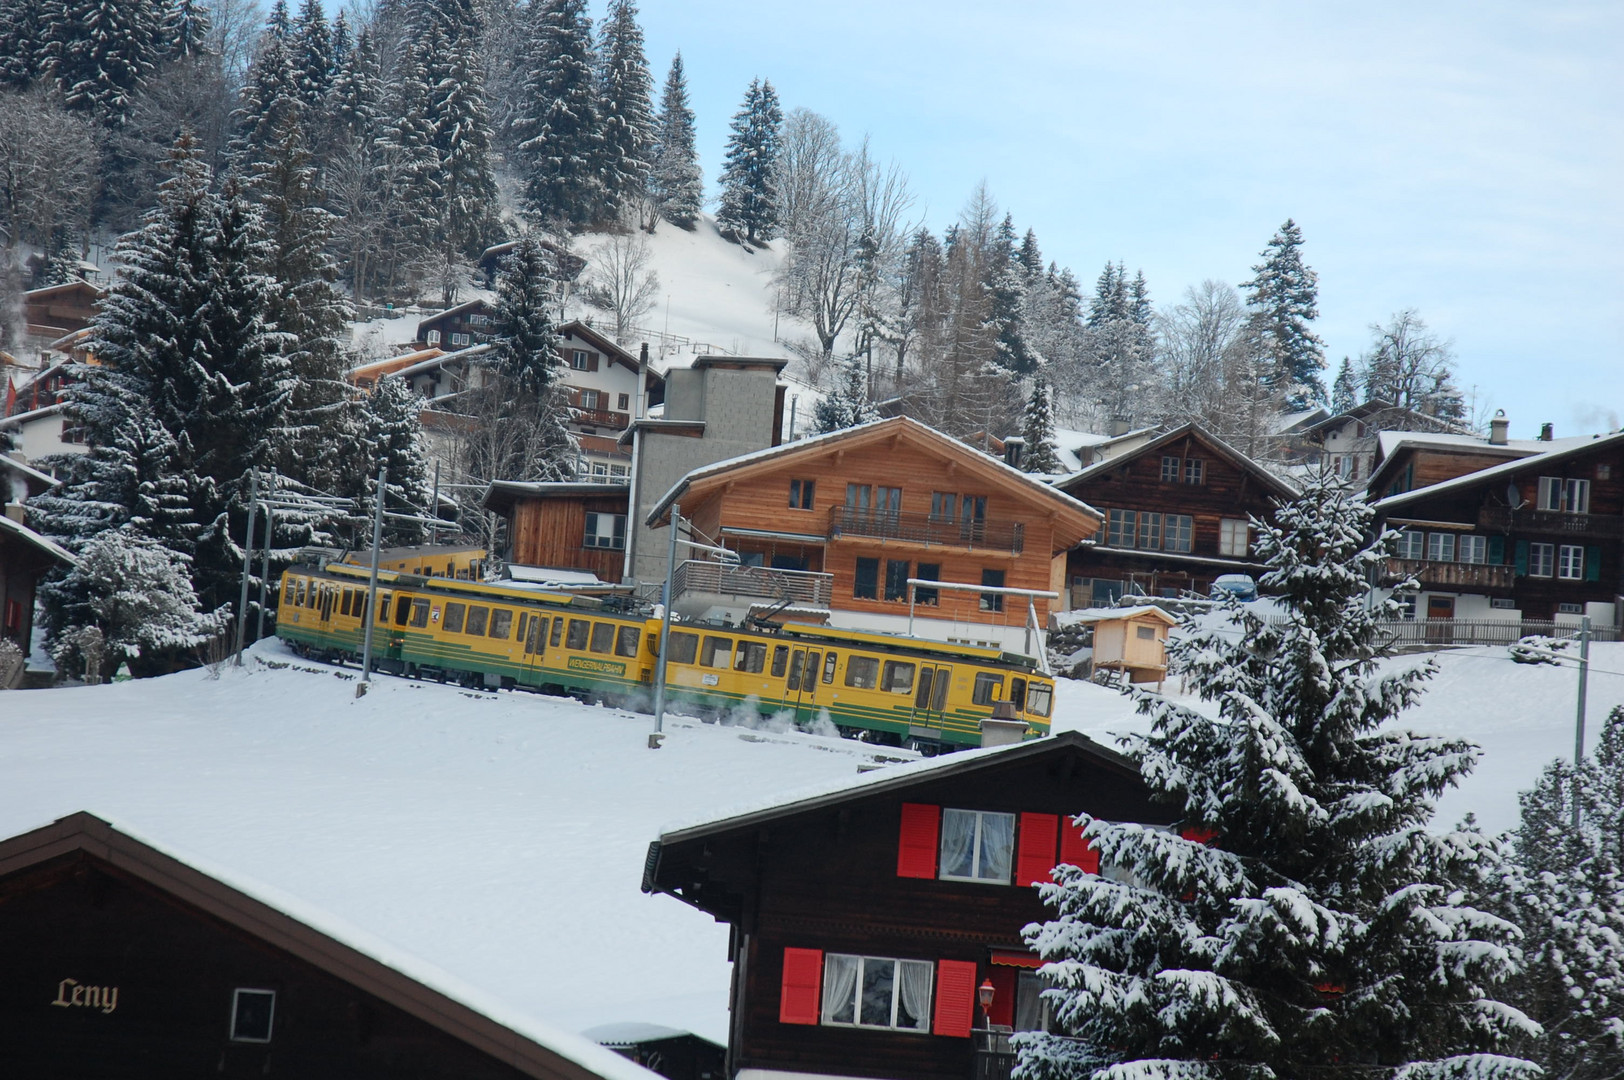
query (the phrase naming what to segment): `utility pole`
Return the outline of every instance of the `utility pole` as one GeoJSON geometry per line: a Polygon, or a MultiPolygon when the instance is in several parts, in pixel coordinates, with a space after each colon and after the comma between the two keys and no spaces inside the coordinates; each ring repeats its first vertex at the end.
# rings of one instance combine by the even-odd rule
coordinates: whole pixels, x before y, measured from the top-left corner
{"type": "Polygon", "coordinates": [[[370,677],[374,628],[378,620],[377,603],[377,592],[384,497],[386,489],[387,465],[380,465],[375,500],[373,528],[371,569],[368,590],[368,600],[365,608],[363,644],[362,673],[356,689],[356,698],[362,697],[367,691],[370,677]]]}
{"type": "Polygon", "coordinates": [[[680,504],[673,504],[669,517],[668,554],[668,567],[662,593],[662,622],[657,664],[655,675],[655,725],[648,741],[649,748],[658,748],[663,740],[663,720],[668,657],[677,536],[680,519],[680,504]]]}
{"type": "Polygon", "coordinates": [[[253,549],[253,541],[258,501],[257,490],[257,467],[251,471],[250,482],[250,503],[246,534],[237,618],[235,659],[233,667],[242,667],[242,654],[245,644],[246,618],[246,606],[248,602],[253,549]]]}
{"type": "MultiPolygon", "coordinates": [[[[428,516],[436,522],[439,520],[439,509],[438,498],[440,483],[440,461],[437,456],[435,465],[433,488],[428,516]]],[[[431,546],[438,544],[438,525],[430,525],[430,542],[431,546]]]]}
{"type": "Polygon", "coordinates": [[[1581,796],[1583,788],[1579,770],[1583,759],[1586,713],[1587,682],[1591,631],[1591,618],[1586,614],[1581,620],[1579,638],[1580,646],[1578,679],[1576,728],[1574,758],[1575,769],[1572,814],[1572,828],[1578,830],[1581,820],[1581,796]]]}
{"type": "Polygon", "coordinates": [[[273,506],[277,490],[276,473],[273,469],[269,486],[270,498],[265,507],[265,541],[262,551],[262,569],[259,596],[259,610],[257,614],[257,625],[256,640],[263,639],[265,635],[265,620],[267,604],[267,592],[270,573],[270,557],[273,544],[274,512],[273,506]]]}

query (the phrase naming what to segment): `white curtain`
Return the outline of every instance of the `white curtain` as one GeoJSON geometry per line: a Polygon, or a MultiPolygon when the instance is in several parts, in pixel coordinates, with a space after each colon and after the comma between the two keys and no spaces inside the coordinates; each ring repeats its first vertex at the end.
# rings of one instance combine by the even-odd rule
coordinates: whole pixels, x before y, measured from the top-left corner
{"type": "Polygon", "coordinates": [[[980,879],[1008,882],[1010,876],[1014,829],[1014,815],[986,813],[981,815],[980,879]]]}
{"type": "Polygon", "coordinates": [[[828,954],[826,960],[822,1001],[823,1018],[827,1022],[854,1023],[856,1018],[854,1013],[855,991],[860,959],[855,956],[828,954]]]}
{"type": "Polygon", "coordinates": [[[899,1027],[911,1027],[920,1031],[927,1027],[933,968],[930,963],[914,961],[900,961],[900,1001],[904,1015],[899,1015],[897,1021],[899,1027]]]}
{"type": "Polygon", "coordinates": [[[972,859],[977,816],[974,812],[948,809],[943,811],[941,833],[941,873],[945,876],[969,878],[975,875],[972,859]]]}

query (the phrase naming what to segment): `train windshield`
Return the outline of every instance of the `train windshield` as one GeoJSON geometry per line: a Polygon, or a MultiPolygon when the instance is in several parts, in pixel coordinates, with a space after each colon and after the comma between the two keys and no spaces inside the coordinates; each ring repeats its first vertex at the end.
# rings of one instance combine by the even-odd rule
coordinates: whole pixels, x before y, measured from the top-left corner
{"type": "Polygon", "coordinates": [[[1026,711],[1031,714],[1042,717],[1048,717],[1051,713],[1053,689],[1052,684],[1033,682],[1030,686],[1027,693],[1026,711]]]}

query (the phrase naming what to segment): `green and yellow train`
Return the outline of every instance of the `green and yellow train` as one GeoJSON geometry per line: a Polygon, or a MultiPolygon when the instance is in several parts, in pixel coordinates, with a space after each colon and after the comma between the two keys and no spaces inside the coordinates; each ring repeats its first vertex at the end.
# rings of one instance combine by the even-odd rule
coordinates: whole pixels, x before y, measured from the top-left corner
{"type": "MultiPolygon", "coordinates": [[[[1027,657],[992,649],[803,624],[763,630],[674,623],[667,658],[667,700],[710,715],[746,709],[768,716],[788,714],[801,726],[826,718],[844,734],[927,749],[981,744],[980,722],[1006,701],[1033,736],[1048,733],[1055,684],[1027,657]]],[[[508,582],[481,582],[380,571],[372,664],[381,671],[479,686],[517,688],[599,699],[646,711],[650,705],[659,649],[660,620],[610,608],[601,600],[508,582]]],[[[321,568],[296,566],[283,575],[276,634],[303,655],[330,661],[359,661],[364,640],[369,568],[332,562],[321,568]]]]}

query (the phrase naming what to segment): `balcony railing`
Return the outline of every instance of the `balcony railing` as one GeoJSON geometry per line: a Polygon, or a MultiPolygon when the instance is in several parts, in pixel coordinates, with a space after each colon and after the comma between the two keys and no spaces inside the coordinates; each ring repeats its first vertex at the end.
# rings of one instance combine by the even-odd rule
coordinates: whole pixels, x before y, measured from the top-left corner
{"type": "Polygon", "coordinates": [[[574,406],[575,422],[581,425],[610,428],[622,431],[629,424],[629,413],[607,410],[582,408],[574,406]]]}
{"type": "Polygon", "coordinates": [[[830,509],[828,538],[856,537],[898,541],[933,546],[944,546],[1001,551],[1019,555],[1024,549],[1024,524],[1019,522],[991,521],[947,521],[924,515],[836,506],[830,509]]]}
{"type": "Polygon", "coordinates": [[[1478,513],[1478,526],[1483,529],[1512,530],[1607,538],[1624,538],[1624,518],[1606,515],[1568,513],[1560,511],[1531,509],[1513,509],[1506,507],[1484,507],[1478,513]]]}
{"type": "Polygon", "coordinates": [[[706,560],[689,560],[678,564],[673,583],[674,599],[690,591],[788,601],[798,604],[826,608],[831,602],[833,574],[773,569],[762,567],[739,567],[706,560]]]}
{"type": "Polygon", "coordinates": [[[1494,565],[1473,563],[1447,562],[1394,558],[1388,560],[1386,577],[1389,582],[1399,581],[1412,576],[1423,586],[1466,588],[1510,589],[1513,585],[1514,566],[1506,565],[1494,565]]]}

